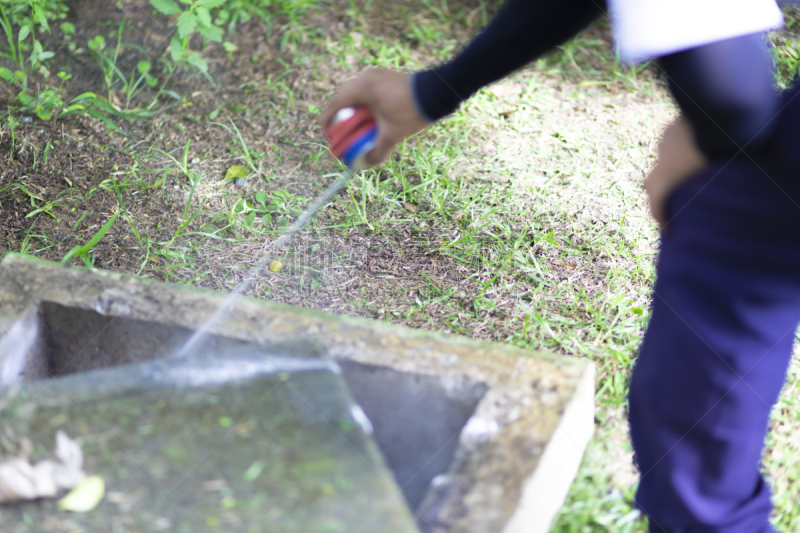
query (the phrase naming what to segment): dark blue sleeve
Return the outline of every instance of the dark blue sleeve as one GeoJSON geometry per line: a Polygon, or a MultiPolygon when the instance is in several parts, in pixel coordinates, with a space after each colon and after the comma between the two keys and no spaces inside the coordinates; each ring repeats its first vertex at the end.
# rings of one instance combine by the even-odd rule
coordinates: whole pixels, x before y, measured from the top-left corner
{"type": "Polygon", "coordinates": [[[415,74],[411,84],[418,107],[428,121],[435,121],[453,112],[463,100],[467,99],[479,89],[509,74],[574,36],[605,12],[605,0],[509,0],[492,21],[471,43],[450,62],[415,74]]]}
{"type": "MultiPolygon", "coordinates": [[[[778,104],[778,96],[773,87],[773,70],[771,57],[763,36],[758,33],[725,40],[661,57],[658,61],[666,74],[670,89],[682,111],[692,124],[700,149],[711,158],[730,157],[742,148],[755,149],[770,137],[778,104]]],[[[419,109],[428,121],[435,121],[454,111],[460,103],[481,88],[505,76],[572,37],[605,12],[605,0],[509,0],[486,29],[450,62],[415,74],[412,80],[412,90],[419,109]]]]}
{"type": "Polygon", "coordinates": [[[731,157],[741,149],[755,150],[769,138],[772,132],[779,103],[779,96],[773,86],[773,63],[764,36],[759,33],[725,40],[665,56],[658,60],[666,75],[669,87],[683,113],[692,124],[698,145],[703,153],[712,158],[731,157]]]}

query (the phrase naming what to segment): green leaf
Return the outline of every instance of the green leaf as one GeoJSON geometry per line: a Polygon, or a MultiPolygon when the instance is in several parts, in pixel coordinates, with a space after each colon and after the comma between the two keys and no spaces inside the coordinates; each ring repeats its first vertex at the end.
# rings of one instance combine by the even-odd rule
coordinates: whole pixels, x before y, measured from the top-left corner
{"type": "Polygon", "coordinates": [[[68,107],[62,111],[58,118],[62,118],[62,117],[70,115],[77,114],[85,110],[85,106],[78,104],[73,104],[68,107]]]}
{"type": "Polygon", "coordinates": [[[104,49],[106,44],[105,38],[101,35],[97,35],[88,41],[88,46],[90,50],[95,51],[99,51],[104,49]]]}
{"type": "Polygon", "coordinates": [[[37,116],[41,119],[44,120],[50,120],[52,117],[50,110],[40,105],[41,106],[37,106],[35,111],[37,116]]]}
{"type": "Polygon", "coordinates": [[[234,180],[240,178],[246,178],[248,174],[247,167],[242,165],[233,165],[226,170],[225,180],[234,180]]]}
{"type": "Polygon", "coordinates": [[[93,102],[92,105],[97,108],[110,114],[115,115],[119,114],[119,111],[105,100],[100,98],[96,98],[93,102]]]}
{"type": "Polygon", "coordinates": [[[177,35],[172,37],[170,44],[170,52],[172,61],[177,63],[180,60],[183,53],[183,47],[181,41],[177,35]]]}
{"type": "Polygon", "coordinates": [[[105,493],[105,485],[102,477],[95,475],[89,475],[80,482],[64,497],[57,502],[58,509],[76,512],[87,512],[95,508],[103,498],[105,493]]]}
{"type": "Polygon", "coordinates": [[[217,42],[221,42],[223,35],[223,31],[219,28],[215,26],[209,26],[199,25],[197,29],[200,34],[205,38],[212,41],[217,42]]]}
{"type": "Polygon", "coordinates": [[[226,52],[231,53],[237,50],[238,48],[234,43],[227,41],[223,43],[223,47],[226,52]]]}
{"type": "Polygon", "coordinates": [[[265,466],[264,462],[260,460],[256,460],[245,472],[243,476],[245,480],[249,481],[253,481],[259,477],[263,470],[265,466]]]}
{"type": "Polygon", "coordinates": [[[194,31],[197,25],[197,18],[195,14],[190,11],[185,11],[178,17],[177,24],[179,35],[182,38],[186,37],[194,31]]]}
{"type": "Polygon", "coordinates": [[[223,22],[227,22],[230,18],[230,12],[226,9],[222,8],[224,9],[220,9],[217,13],[217,23],[223,22]]]}
{"type": "Polygon", "coordinates": [[[198,7],[196,11],[197,19],[199,25],[211,26],[212,24],[210,12],[206,8],[202,7],[198,7]]]}
{"type": "Polygon", "coordinates": [[[29,196],[37,199],[41,201],[43,201],[43,199],[39,196],[30,192],[27,188],[22,185],[18,183],[15,183],[11,185],[14,186],[18,188],[24,192],[29,196]]]}
{"type": "Polygon", "coordinates": [[[70,103],[76,103],[76,102],[88,99],[94,100],[98,97],[95,93],[91,92],[86,92],[79,95],[72,99],[70,103]]]}
{"type": "Polygon", "coordinates": [[[178,14],[183,12],[181,8],[178,4],[171,0],[150,0],[151,5],[158,11],[163,14],[168,15],[173,15],[178,14]]]}
{"type": "Polygon", "coordinates": [[[245,225],[248,227],[252,227],[255,221],[256,216],[256,212],[255,211],[251,211],[247,216],[245,220],[245,225]]]}
{"type": "Polygon", "coordinates": [[[263,205],[265,205],[268,196],[266,192],[264,191],[259,191],[256,195],[256,201],[263,205]]]}
{"type": "Polygon", "coordinates": [[[14,77],[13,72],[9,69],[5,67],[0,67],[0,78],[10,82],[13,78],[14,77]]]}
{"type": "Polygon", "coordinates": [[[18,38],[18,42],[21,42],[25,40],[30,33],[31,28],[27,25],[21,27],[19,33],[18,38]]]}
{"type": "Polygon", "coordinates": [[[49,33],[50,30],[46,14],[42,9],[40,4],[32,2],[33,6],[34,20],[40,24],[45,31],[49,33]]]}
{"type": "Polygon", "coordinates": [[[144,74],[150,71],[152,67],[152,65],[149,61],[143,60],[144,61],[140,61],[137,65],[137,69],[140,74],[144,74]]]}
{"type": "Polygon", "coordinates": [[[211,9],[222,6],[227,0],[198,0],[195,6],[202,7],[209,9],[211,9]]]}
{"type": "Polygon", "coordinates": [[[187,58],[187,62],[202,72],[206,73],[208,69],[208,65],[206,61],[196,52],[192,52],[187,58]]]}
{"type": "Polygon", "coordinates": [[[122,135],[127,136],[127,134],[114,123],[110,118],[105,115],[100,111],[96,109],[88,109],[84,112],[89,115],[102,121],[108,126],[122,135]]]}
{"type": "Polygon", "coordinates": [[[71,36],[72,35],[76,32],[76,28],[75,27],[72,23],[68,22],[65,22],[60,25],[60,28],[64,34],[71,36]]]}
{"type": "Polygon", "coordinates": [[[82,246],[78,246],[74,247],[61,259],[60,264],[66,264],[75,257],[88,253],[105,235],[113,225],[122,210],[119,210],[103,225],[87,243],[82,246]]]}

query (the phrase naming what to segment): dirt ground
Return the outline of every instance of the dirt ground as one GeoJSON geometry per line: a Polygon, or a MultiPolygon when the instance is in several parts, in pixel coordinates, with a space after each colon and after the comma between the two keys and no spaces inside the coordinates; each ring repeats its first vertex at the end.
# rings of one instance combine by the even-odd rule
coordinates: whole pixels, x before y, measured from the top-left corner
{"type": "MultiPolygon", "coordinates": [[[[46,259],[59,260],[75,245],[86,243],[123,204],[143,241],[121,217],[92,251],[94,266],[225,291],[233,290],[247,266],[266,250],[275,233],[257,238],[236,225],[218,234],[221,214],[230,213],[236,198],[253,200],[257,191],[283,190],[306,202],[319,194],[339,167],[325,153],[316,113],[338,87],[358,70],[359,58],[347,57],[345,67],[331,63],[319,45],[279,16],[271,29],[257,20],[238,26],[231,39],[239,49],[231,55],[214,43],[204,49],[216,87],[199,74],[183,70],[170,88],[184,97],[175,103],[165,98],[155,117],[146,122],[119,122],[128,137],[115,132],[96,119],[84,116],[47,122],[26,116],[12,139],[7,127],[0,138],[0,186],[13,185],[0,196],[0,248],[31,253],[46,259]],[[233,120],[248,146],[259,158],[266,172],[243,187],[220,181],[242,151],[227,130],[233,120]],[[203,177],[191,207],[200,209],[190,226],[166,250],[156,245],[170,242],[181,223],[191,184],[164,152],[178,159],[190,140],[190,172],[203,177]],[[281,44],[294,31],[300,37],[281,44]],[[144,242],[153,243],[148,253],[144,242]]],[[[413,213],[426,207],[408,205],[408,222],[394,223],[390,232],[373,232],[349,224],[336,204],[319,215],[314,225],[328,229],[305,232],[288,251],[290,268],[281,276],[268,276],[254,289],[257,296],[347,314],[381,317],[389,310],[399,314],[431,280],[440,291],[459,286],[471,269],[431,249],[430,243],[440,241],[441,226],[415,223],[413,213]]],[[[171,28],[163,17],[154,16],[147,2],[128,0],[113,10],[97,0],[74,4],[69,19],[78,28],[74,40],[81,44],[97,34],[113,35],[123,18],[127,21],[124,41],[148,49],[151,61],[166,53],[171,28]]],[[[312,27],[329,44],[351,35],[345,2],[313,9],[303,20],[304,28],[312,27]]],[[[74,75],[66,88],[70,97],[102,86],[102,76],[96,62],[86,54],[68,56],[63,42],[58,56],[70,57],[69,64],[57,65],[74,75]]],[[[366,25],[374,32],[406,39],[402,31],[408,16],[401,2],[370,11],[366,25]]],[[[455,42],[463,42],[477,29],[479,2],[464,2],[455,7],[469,14],[473,25],[457,24],[448,29],[455,42]]],[[[564,94],[574,90],[574,81],[555,78],[547,81],[564,94]]],[[[132,53],[120,55],[121,69],[130,71],[141,57],[132,53]]],[[[276,232],[298,212],[288,210],[267,229],[276,232]]],[[[435,56],[417,45],[417,61],[433,61],[435,56]]],[[[481,337],[481,319],[462,329],[481,337]]],[[[0,102],[5,107],[14,93],[5,85],[0,102]]],[[[470,297],[461,287],[457,292],[469,308],[470,297]]],[[[597,27],[597,38],[607,38],[605,28],[597,27]]],[[[502,305],[485,318],[504,313],[502,305]]],[[[491,338],[502,338],[503,334],[492,328],[491,338]]],[[[464,226],[466,222],[449,220],[449,225],[464,226]]],[[[406,176],[413,186],[420,176],[406,176]]],[[[565,279],[574,266],[563,267],[565,279]]],[[[413,319],[411,325],[426,326],[413,319]]]]}

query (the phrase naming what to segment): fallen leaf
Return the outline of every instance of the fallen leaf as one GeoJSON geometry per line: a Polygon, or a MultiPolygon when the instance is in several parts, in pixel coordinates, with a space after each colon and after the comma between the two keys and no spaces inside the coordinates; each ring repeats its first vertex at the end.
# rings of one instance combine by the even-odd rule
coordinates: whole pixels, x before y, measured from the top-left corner
{"type": "Polygon", "coordinates": [[[363,39],[363,35],[357,32],[350,32],[349,36],[351,37],[356,48],[359,48],[361,44],[363,39]]]}
{"type": "Polygon", "coordinates": [[[416,206],[415,206],[409,202],[405,202],[404,205],[405,209],[413,213],[417,213],[417,209],[416,206]]]}
{"type": "Polygon", "coordinates": [[[237,435],[244,435],[249,432],[252,428],[252,426],[248,423],[240,423],[233,427],[236,434],[237,435]]]}
{"type": "Polygon", "coordinates": [[[247,167],[240,165],[233,165],[227,169],[226,174],[224,180],[234,180],[240,178],[244,179],[248,176],[247,167]]]}
{"type": "Polygon", "coordinates": [[[105,491],[105,486],[103,478],[96,475],[86,477],[79,483],[65,496],[57,502],[58,509],[76,512],[87,512],[95,508],[103,498],[105,491]]]}
{"type": "Polygon", "coordinates": [[[496,97],[501,98],[521,93],[523,90],[523,86],[516,84],[498,84],[490,87],[488,89],[489,92],[496,97]]]}
{"type": "Polygon", "coordinates": [[[201,483],[201,488],[206,491],[221,491],[228,485],[224,479],[215,479],[213,480],[208,480],[201,483]]]}
{"type": "Polygon", "coordinates": [[[56,496],[59,490],[72,488],[86,477],[82,469],[83,458],[82,451],[79,445],[62,431],[56,433],[55,453],[57,460],[46,459],[32,466],[26,458],[21,457],[0,463],[0,502],[10,502],[56,496]]]}
{"type": "Polygon", "coordinates": [[[281,271],[283,266],[282,262],[275,260],[277,261],[272,261],[269,266],[269,270],[273,272],[279,272],[281,271]]]}
{"type": "Polygon", "coordinates": [[[249,481],[253,481],[260,476],[265,466],[265,464],[260,460],[256,460],[245,472],[243,476],[245,480],[249,481]]]}

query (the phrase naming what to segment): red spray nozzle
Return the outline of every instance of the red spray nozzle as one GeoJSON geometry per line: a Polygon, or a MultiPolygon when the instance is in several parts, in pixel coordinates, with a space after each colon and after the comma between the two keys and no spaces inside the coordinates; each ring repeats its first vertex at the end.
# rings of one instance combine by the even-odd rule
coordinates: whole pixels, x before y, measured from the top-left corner
{"type": "Polygon", "coordinates": [[[347,167],[353,170],[360,170],[368,166],[364,159],[364,155],[374,147],[377,139],[377,128],[375,120],[368,107],[361,106],[343,108],[337,111],[330,123],[325,128],[325,133],[329,140],[329,147],[334,156],[342,160],[347,167]]]}

